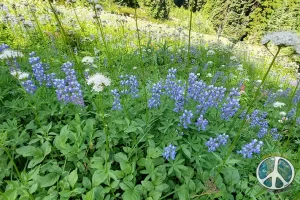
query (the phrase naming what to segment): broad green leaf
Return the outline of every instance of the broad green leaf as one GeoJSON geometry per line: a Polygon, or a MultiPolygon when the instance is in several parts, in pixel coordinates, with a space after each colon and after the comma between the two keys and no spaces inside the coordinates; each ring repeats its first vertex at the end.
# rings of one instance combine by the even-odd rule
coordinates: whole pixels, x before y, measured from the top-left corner
{"type": "Polygon", "coordinates": [[[28,168],[31,168],[35,166],[44,160],[44,158],[41,154],[40,157],[35,157],[31,160],[30,161],[28,164],[28,168]]]}
{"type": "Polygon", "coordinates": [[[183,151],[184,155],[186,155],[190,160],[191,158],[191,154],[190,149],[189,151],[186,145],[182,145],[181,148],[183,151]]]}
{"type": "Polygon", "coordinates": [[[165,183],[161,184],[157,186],[155,186],[155,189],[162,192],[163,191],[169,187],[169,185],[165,183]]]}
{"type": "Polygon", "coordinates": [[[50,153],[51,151],[51,145],[47,140],[46,142],[42,144],[41,148],[44,154],[44,157],[50,153]]]}
{"type": "Polygon", "coordinates": [[[162,192],[155,190],[153,190],[149,192],[149,196],[151,196],[153,200],[157,200],[161,197],[162,193],[162,192]]]}
{"type": "Polygon", "coordinates": [[[131,164],[130,166],[129,162],[124,163],[126,162],[121,162],[120,165],[122,171],[126,174],[130,174],[131,172],[131,164]]]}
{"type": "Polygon", "coordinates": [[[134,190],[130,189],[128,190],[126,190],[123,195],[123,200],[139,200],[141,199],[141,195],[140,194],[137,190],[133,189],[134,190]]]}
{"type": "Polygon", "coordinates": [[[224,178],[226,182],[230,184],[230,183],[235,184],[239,183],[240,179],[239,171],[237,169],[233,168],[225,168],[223,171],[224,178]]]}
{"type": "Polygon", "coordinates": [[[90,190],[90,191],[86,193],[85,200],[94,200],[94,189],[90,190]]]}
{"type": "Polygon", "coordinates": [[[65,198],[69,198],[70,197],[72,192],[69,190],[64,190],[60,192],[59,191],[60,196],[65,198]]]}
{"type": "Polygon", "coordinates": [[[149,181],[146,180],[141,182],[143,187],[147,190],[150,191],[154,189],[154,185],[149,181]]]}
{"type": "Polygon", "coordinates": [[[54,173],[50,173],[48,174],[43,177],[42,177],[39,179],[40,185],[42,188],[51,186],[55,184],[58,180],[60,176],[58,174],[54,173]]]}
{"type": "Polygon", "coordinates": [[[162,154],[162,153],[159,148],[149,147],[147,151],[148,151],[148,156],[152,158],[157,158],[161,156],[162,154]]]}
{"type": "Polygon", "coordinates": [[[82,183],[85,188],[90,189],[91,189],[91,182],[89,178],[85,177],[83,177],[83,182],[82,183]]]}
{"type": "Polygon", "coordinates": [[[115,182],[114,180],[110,186],[111,188],[115,188],[119,185],[120,181],[119,180],[115,180],[115,182]]]}
{"type": "Polygon", "coordinates": [[[93,175],[92,180],[92,186],[94,187],[100,185],[102,183],[107,179],[108,175],[105,171],[101,170],[96,170],[93,175]]]}
{"type": "Polygon", "coordinates": [[[73,189],[78,179],[77,168],[71,172],[68,177],[68,181],[73,189]]]}
{"type": "Polygon", "coordinates": [[[182,185],[184,186],[181,186],[177,192],[179,199],[180,200],[185,200],[189,199],[188,191],[189,191],[188,187],[186,185],[182,185]]]}
{"type": "Polygon", "coordinates": [[[17,149],[16,150],[17,153],[25,157],[32,156],[36,155],[37,151],[37,148],[32,146],[24,146],[22,147],[21,147],[17,149]]]}
{"type": "Polygon", "coordinates": [[[124,162],[128,162],[128,160],[127,155],[121,152],[120,152],[116,154],[115,153],[114,158],[115,160],[120,163],[124,162]]]}
{"type": "Polygon", "coordinates": [[[15,188],[8,190],[4,192],[1,196],[3,195],[4,198],[5,196],[7,200],[15,200],[16,199],[18,194],[17,193],[17,189],[15,188]]]}
{"type": "Polygon", "coordinates": [[[135,185],[131,182],[127,181],[122,181],[124,182],[120,183],[120,186],[122,190],[126,191],[127,190],[131,190],[129,189],[133,190],[134,186],[135,185]]]}

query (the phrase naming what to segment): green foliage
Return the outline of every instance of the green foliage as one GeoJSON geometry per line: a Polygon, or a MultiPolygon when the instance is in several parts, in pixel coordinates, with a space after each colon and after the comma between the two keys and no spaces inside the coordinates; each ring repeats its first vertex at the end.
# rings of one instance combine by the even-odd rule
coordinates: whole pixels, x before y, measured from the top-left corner
{"type": "Polygon", "coordinates": [[[131,8],[138,7],[139,7],[138,1],[136,0],[113,0],[118,4],[124,6],[133,7],[131,8]]]}
{"type": "Polygon", "coordinates": [[[158,19],[168,19],[170,10],[170,6],[168,2],[168,0],[153,0],[151,4],[151,14],[153,18],[158,19]]]}

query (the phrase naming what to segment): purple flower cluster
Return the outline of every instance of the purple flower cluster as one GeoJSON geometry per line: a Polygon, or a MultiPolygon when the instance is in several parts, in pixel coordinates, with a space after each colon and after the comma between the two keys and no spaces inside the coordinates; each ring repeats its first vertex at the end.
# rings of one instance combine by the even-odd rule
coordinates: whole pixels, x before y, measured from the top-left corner
{"type": "Polygon", "coordinates": [[[120,102],[120,94],[117,89],[113,89],[115,90],[111,90],[111,92],[114,97],[112,110],[122,110],[122,106],[120,102]]]}
{"type": "Polygon", "coordinates": [[[162,86],[161,82],[159,82],[155,84],[154,83],[151,89],[152,96],[149,100],[148,102],[148,106],[150,109],[153,108],[158,108],[161,103],[160,98],[163,93],[163,84],[162,86]]]}
{"type": "Polygon", "coordinates": [[[265,107],[267,105],[275,102],[276,98],[281,97],[287,97],[289,94],[291,90],[291,88],[288,88],[283,91],[284,90],[278,90],[278,91],[274,93],[270,93],[269,92],[268,97],[265,103],[264,102],[265,107]]]}
{"type": "Polygon", "coordinates": [[[250,127],[259,127],[258,138],[261,138],[265,136],[268,132],[268,122],[266,118],[267,116],[267,112],[263,112],[256,109],[256,111],[255,109],[249,117],[248,115],[248,119],[251,120],[250,125],[250,127]]]}
{"type": "Polygon", "coordinates": [[[138,98],[139,96],[139,91],[138,86],[139,86],[137,78],[135,75],[121,75],[120,78],[120,84],[126,88],[120,91],[121,94],[129,94],[133,97],[131,98],[138,98]]]}
{"type": "Polygon", "coordinates": [[[192,121],[193,115],[192,111],[188,110],[184,110],[184,112],[182,116],[180,118],[180,122],[179,126],[182,126],[186,129],[188,129],[188,125],[192,124],[192,121]]]}
{"type": "Polygon", "coordinates": [[[27,81],[22,81],[21,84],[24,88],[26,91],[27,92],[30,94],[34,94],[35,90],[36,92],[37,87],[32,80],[25,80],[27,81]]]}
{"type": "Polygon", "coordinates": [[[282,137],[282,135],[278,133],[278,132],[277,128],[272,128],[270,131],[270,133],[273,138],[273,140],[277,141],[281,139],[282,137]]]}
{"type": "Polygon", "coordinates": [[[73,64],[70,62],[65,62],[61,67],[62,70],[66,75],[65,79],[54,79],[53,81],[53,85],[56,89],[56,91],[57,97],[59,101],[63,101],[65,103],[73,103],[79,105],[84,106],[84,102],[82,93],[81,88],[81,86],[77,80],[75,71],[73,68],[73,64]]]}
{"type": "Polygon", "coordinates": [[[220,134],[215,138],[211,138],[204,144],[208,147],[208,151],[211,152],[216,151],[216,149],[222,145],[226,145],[228,140],[229,136],[224,133],[225,134],[220,134]]]}
{"type": "Polygon", "coordinates": [[[202,130],[206,130],[207,124],[208,126],[208,122],[205,118],[204,120],[203,114],[202,116],[201,114],[197,120],[196,125],[198,127],[198,131],[202,130]]]}
{"type": "Polygon", "coordinates": [[[241,95],[240,94],[237,88],[233,88],[229,94],[229,96],[227,98],[227,102],[222,105],[221,112],[221,118],[225,120],[229,120],[230,118],[234,116],[240,107],[239,99],[237,98],[241,95]]]}
{"type": "Polygon", "coordinates": [[[0,47],[0,53],[6,49],[7,49],[11,48],[6,44],[1,44],[0,47]]]}
{"type": "Polygon", "coordinates": [[[162,155],[164,158],[168,160],[170,158],[173,160],[175,160],[176,152],[176,147],[170,144],[170,145],[164,148],[164,151],[162,155]]]}
{"type": "Polygon", "coordinates": [[[256,140],[258,139],[254,139],[249,143],[244,145],[241,150],[237,151],[237,153],[242,154],[244,158],[252,158],[253,154],[254,153],[259,154],[260,152],[261,146],[262,148],[263,142],[261,141],[256,140]]]}
{"type": "Polygon", "coordinates": [[[164,87],[165,91],[166,91],[165,94],[175,101],[175,108],[173,109],[175,112],[179,112],[183,110],[184,104],[184,88],[185,88],[181,80],[176,80],[176,74],[177,70],[173,68],[172,68],[168,70],[168,75],[167,75],[164,87]]]}
{"type": "Polygon", "coordinates": [[[201,91],[197,91],[199,96],[198,100],[197,100],[199,104],[197,106],[197,111],[201,113],[200,114],[204,115],[207,111],[210,108],[214,108],[212,107],[218,108],[219,105],[222,101],[225,96],[225,94],[226,88],[222,87],[216,87],[212,85],[210,85],[205,88],[205,89],[201,91]]]}

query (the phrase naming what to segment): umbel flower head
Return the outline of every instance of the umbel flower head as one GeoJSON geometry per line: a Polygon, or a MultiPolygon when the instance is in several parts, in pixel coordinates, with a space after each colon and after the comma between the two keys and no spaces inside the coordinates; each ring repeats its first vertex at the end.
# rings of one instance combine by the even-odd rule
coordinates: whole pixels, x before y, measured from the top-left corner
{"type": "Polygon", "coordinates": [[[97,73],[93,75],[89,77],[88,76],[87,83],[89,85],[93,85],[92,90],[96,92],[98,92],[103,91],[104,87],[105,86],[109,86],[111,84],[111,80],[103,75],[104,74],[98,73],[97,73]]]}
{"type": "Polygon", "coordinates": [[[300,54],[300,40],[299,36],[295,33],[287,31],[282,31],[278,32],[275,32],[269,33],[264,36],[261,41],[263,45],[267,45],[270,41],[271,42],[275,45],[281,47],[286,47],[291,46],[295,48],[296,52],[300,54]]]}

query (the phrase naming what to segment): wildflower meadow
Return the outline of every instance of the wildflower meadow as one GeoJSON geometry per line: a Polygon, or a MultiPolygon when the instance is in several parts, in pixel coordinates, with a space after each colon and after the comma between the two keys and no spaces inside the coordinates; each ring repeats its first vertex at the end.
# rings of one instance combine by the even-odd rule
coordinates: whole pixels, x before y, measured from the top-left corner
{"type": "Polygon", "coordinates": [[[127,200],[219,199],[224,200],[265,199],[300,200],[300,95],[298,65],[283,59],[287,56],[299,57],[300,51],[300,34],[289,30],[266,32],[260,39],[259,50],[254,53],[245,47],[236,48],[232,42],[224,38],[202,34],[201,29],[192,23],[196,14],[182,8],[173,8],[185,13],[181,20],[187,22],[187,26],[179,27],[163,21],[143,19],[143,7],[133,7],[129,16],[109,10],[116,5],[113,1],[97,0],[44,1],[32,0],[1,0],[0,5],[0,200],[55,200],[59,199],[108,200],[122,199],[127,200]],[[291,180],[278,179],[278,190],[264,188],[257,179],[256,170],[260,162],[271,155],[285,158],[294,166],[295,174],[291,180]],[[293,182],[283,189],[284,182],[293,182]]]}

